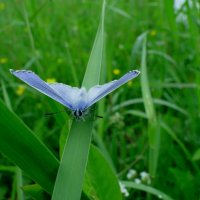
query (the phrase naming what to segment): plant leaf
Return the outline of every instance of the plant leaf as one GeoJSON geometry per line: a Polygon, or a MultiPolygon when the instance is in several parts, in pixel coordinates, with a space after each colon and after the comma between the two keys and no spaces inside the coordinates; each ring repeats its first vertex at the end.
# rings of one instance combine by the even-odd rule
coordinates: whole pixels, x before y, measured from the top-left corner
{"type": "MultiPolygon", "coordinates": [[[[79,200],[81,196],[82,187],[83,183],[84,175],[88,158],[89,151],[91,140],[93,123],[94,119],[94,110],[92,110],[88,117],[85,118],[85,121],[73,121],[71,129],[66,143],[64,149],[61,161],[56,180],[52,197],[52,200],[61,200],[65,199],[70,200],[79,200]]],[[[101,66],[103,57],[104,20],[105,6],[105,0],[103,2],[101,21],[100,23],[92,50],[87,67],[83,81],[82,86],[86,87],[87,89],[99,83],[101,70],[101,66]]]]}
{"type": "Polygon", "coordinates": [[[155,175],[158,161],[159,152],[160,140],[160,129],[155,110],[150,90],[148,76],[147,67],[146,54],[147,56],[146,47],[146,36],[144,36],[143,39],[142,53],[141,62],[141,80],[142,94],[144,103],[145,111],[147,115],[148,121],[148,128],[149,148],[149,170],[152,177],[156,176],[155,175]]]}
{"type": "Polygon", "coordinates": [[[23,188],[22,188],[25,194],[31,196],[33,199],[38,200],[48,200],[49,198],[48,194],[46,193],[45,192],[38,184],[34,184],[30,185],[23,186],[23,188]]]}
{"type": "Polygon", "coordinates": [[[86,174],[85,176],[84,187],[84,191],[92,200],[92,198],[102,200],[109,200],[111,199],[120,200],[123,198],[122,197],[119,185],[118,180],[114,172],[104,157],[101,153],[96,147],[92,145],[90,151],[86,174]]]}
{"type": "Polygon", "coordinates": [[[87,89],[95,85],[99,84],[100,80],[101,70],[102,63],[103,61],[103,57],[104,39],[104,22],[105,10],[106,2],[107,1],[103,0],[103,2],[101,18],[95,40],[93,46],[90,56],[87,66],[84,78],[82,83],[82,87],[86,87],[87,89]]]}
{"type": "Polygon", "coordinates": [[[135,182],[123,181],[119,181],[127,187],[133,188],[139,190],[144,191],[148,193],[152,194],[156,196],[160,199],[167,200],[174,200],[171,197],[160,191],[154,188],[140,183],[141,184],[133,183],[135,182]]]}
{"type": "Polygon", "coordinates": [[[14,162],[27,174],[35,181],[43,187],[47,192],[52,193],[53,187],[52,180],[54,180],[56,176],[56,172],[58,167],[58,161],[55,157],[41,141],[37,138],[34,135],[28,127],[13,113],[7,108],[0,99],[0,125],[1,129],[0,134],[0,152],[5,155],[14,162]],[[50,165],[52,167],[46,167],[50,165]]]}

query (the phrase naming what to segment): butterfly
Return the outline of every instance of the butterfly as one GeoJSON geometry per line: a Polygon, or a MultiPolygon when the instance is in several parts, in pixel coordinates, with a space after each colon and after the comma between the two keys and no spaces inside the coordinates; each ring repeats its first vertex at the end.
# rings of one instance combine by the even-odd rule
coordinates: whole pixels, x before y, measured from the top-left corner
{"type": "Polygon", "coordinates": [[[60,103],[72,111],[72,113],[77,119],[81,119],[86,111],[90,107],[104,97],[130,80],[138,76],[141,73],[137,70],[133,70],[127,73],[119,79],[110,82],[102,85],[96,85],[87,90],[83,87],[79,88],[78,87],[74,87],[61,83],[48,83],[44,81],[37,75],[33,72],[28,70],[16,70],[10,69],[10,72],[15,76],[23,81],[35,89],[51,98],[60,103]]]}

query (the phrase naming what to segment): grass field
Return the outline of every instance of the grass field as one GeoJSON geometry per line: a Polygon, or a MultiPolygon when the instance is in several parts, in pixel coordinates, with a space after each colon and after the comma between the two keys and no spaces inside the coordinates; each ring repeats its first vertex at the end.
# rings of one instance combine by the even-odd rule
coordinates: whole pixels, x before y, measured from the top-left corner
{"type": "MultiPolygon", "coordinates": [[[[82,180],[84,175],[86,162],[88,160],[81,199],[105,200],[110,199],[126,199],[131,200],[154,199],[195,200],[200,199],[200,103],[200,4],[194,0],[186,0],[175,8],[173,0],[129,0],[125,1],[113,0],[107,0],[103,31],[103,18],[101,18],[102,1],[84,0],[65,1],[41,0],[0,0],[0,108],[0,200],[51,199],[58,200],[63,197],[56,197],[56,189],[65,186],[65,182],[59,182],[56,176],[60,163],[69,163],[67,170],[74,170],[70,177],[65,177],[69,186],[64,189],[70,188],[73,194],[82,189],[82,180]],[[130,70],[137,69],[141,71],[140,75],[103,99],[96,106],[96,114],[104,117],[92,121],[72,122],[71,112],[63,112],[46,117],[45,113],[63,111],[63,106],[38,92],[10,74],[9,69],[24,69],[34,71],[44,80],[48,82],[59,82],[78,87],[85,85],[89,86],[90,80],[98,85],[98,78],[91,75],[89,70],[85,73],[87,67],[96,73],[99,65],[100,85],[119,78],[130,70]],[[66,152],[69,146],[65,146],[67,137],[75,140],[71,148],[66,152]],[[92,146],[88,157],[88,152],[91,136],[86,133],[92,132],[92,146]],[[99,26],[97,37],[100,42],[93,42],[99,26]],[[78,163],[83,160],[78,174],[79,164],[70,164],[78,163]],[[90,55],[93,44],[95,53],[90,55]],[[122,187],[120,192],[118,181],[122,187]],[[88,63],[89,58],[94,62],[88,63]],[[77,140],[72,136],[76,135],[77,140]],[[84,132],[88,137],[84,137],[84,132]]],[[[72,195],[68,200],[76,200],[81,198],[72,195]]]]}

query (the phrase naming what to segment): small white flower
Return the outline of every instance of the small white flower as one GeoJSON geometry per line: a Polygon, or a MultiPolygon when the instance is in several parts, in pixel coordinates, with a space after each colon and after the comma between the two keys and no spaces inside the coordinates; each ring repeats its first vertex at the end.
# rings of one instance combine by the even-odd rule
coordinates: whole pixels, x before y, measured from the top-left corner
{"type": "Polygon", "coordinates": [[[127,190],[124,192],[124,196],[127,197],[129,196],[129,192],[127,190]]]}
{"type": "Polygon", "coordinates": [[[146,172],[144,171],[140,173],[141,179],[142,181],[148,184],[151,184],[151,180],[149,174],[146,172]]]}
{"type": "Polygon", "coordinates": [[[140,184],[141,182],[142,181],[138,178],[135,178],[134,181],[136,184],[140,184]]]}
{"type": "Polygon", "coordinates": [[[130,169],[127,174],[127,179],[130,179],[136,176],[137,172],[136,170],[132,169],[130,169]]]}
{"type": "Polygon", "coordinates": [[[145,178],[149,176],[150,175],[146,172],[144,171],[140,173],[141,178],[145,178]]]}
{"type": "Polygon", "coordinates": [[[125,185],[120,182],[119,182],[121,193],[126,197],[130,196],[129,195],[129,193],[125,186],[125,185]]]}

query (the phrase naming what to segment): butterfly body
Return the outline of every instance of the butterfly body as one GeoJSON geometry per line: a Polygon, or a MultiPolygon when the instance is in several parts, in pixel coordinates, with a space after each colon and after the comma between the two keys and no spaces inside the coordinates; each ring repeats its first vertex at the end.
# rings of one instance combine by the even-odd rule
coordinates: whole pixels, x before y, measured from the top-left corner
{"type": "Polygon", "coordinates": [[[116,89],[130,80],[138,76],[140,72],[138,70],[134,70],[129,72],[120,78],[119,80],[115,80],[105,84],[101,85],[97,85],[92,87],[88,90],[85,89],[87,88],[81,87],[83,88],[74,87],[61,83],[48,83],[44,81],[37,75],[34,72],[25,70],[12,70],[11,68],[10,72],[15,76],[23,81],[35,89],[42,93],[46,95],[70,109],[75,117],[76,118],[81,119],[88,109],[88,108],[107,95],[116,89]]]}
{"type": "Polygon", "coordinates": [[[82,117],[83,113],[84,112],[79,109],[78,109],[74,111],[73,112],[74,116],[77,118],[78,118],[82,117]]]}

